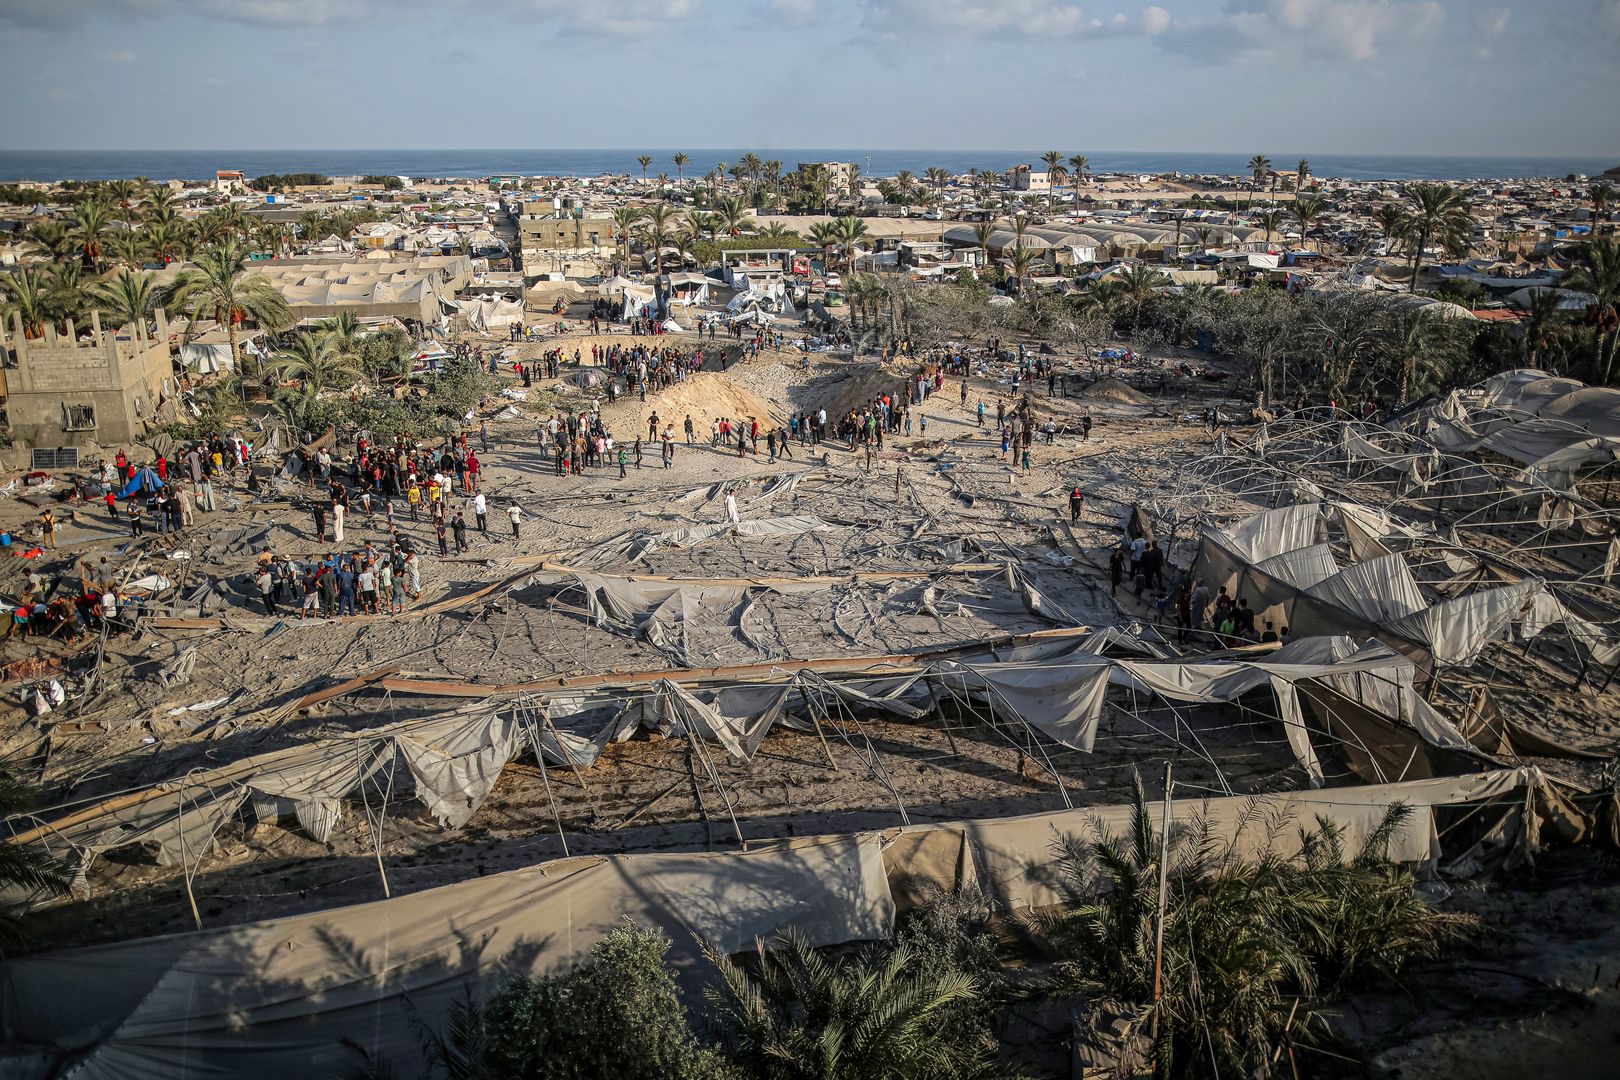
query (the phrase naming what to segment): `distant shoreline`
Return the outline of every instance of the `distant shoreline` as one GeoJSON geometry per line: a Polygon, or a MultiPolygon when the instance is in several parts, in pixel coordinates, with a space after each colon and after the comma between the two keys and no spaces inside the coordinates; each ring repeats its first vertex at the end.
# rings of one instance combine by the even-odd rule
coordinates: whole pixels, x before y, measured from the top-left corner
{"type": "MultiPolygon", "coordinates": [[[[644,151],[609,149],[489,150],[404,150],[0,151],[0,183],[90,181],[140,176],[156,180],[211,180],[218,169],[241,169],[251,176],[275,173],[317,172],[325,175],[401,175],[426,178],[480,178],[492,175],[583,177],[642,173],[637,156],[652,156],[647,175],[680,175],[671,158],[676,150],[650,148],[644,151]]],[[[1292,172],[1300,158],[1307,159],[1315,178],[1363,181],[1560,179],[1571,174],[1595,176],[1620,163],[1620,153],[1610,157],[1293,154],[1259,148],[1249,153],[1119,152],[1059,148],[1063,154],[1086,153],[1092,174],[1245,176],[1252,153],[1266,153],[1278,173],[1292,172]]],[[[904,169],[919,175],[935,165],[957,175],[977,169],[999,173],[1021,162],[1039,168],[1042,151],[990,150],[957,151],[902,149],[754,148],[761,159],[781,161],[785,173],[805,161],[854,161],[868,176],[891,176],[904,169]]],[[[701,177],[720,163],[735,164],[750,148],[687,148],[686,178],[701,177]]]]}

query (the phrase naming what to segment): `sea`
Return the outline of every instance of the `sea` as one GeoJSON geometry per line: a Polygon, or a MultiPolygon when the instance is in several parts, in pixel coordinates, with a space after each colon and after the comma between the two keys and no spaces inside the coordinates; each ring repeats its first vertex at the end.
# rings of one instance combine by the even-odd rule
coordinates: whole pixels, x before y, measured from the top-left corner
{"type": "MultiPolygon", "coordinates": [[[[429,178],[505,175],[585,177],[642,171],[637,159],[643,153],[653,158],[649,173],[679,174],[671,159],[678,148],[657,149],[201,150],[0,150],[0,181],[99,180],[141,176],[156,180],[212,179],[216,170],[233,169],[254,175],[308,172],[331,176],[392,175],[429,178]]],[[[1269,153],[1275,170],[1291,173],[1301,158],[1309,159],[1311,174],[1319,179],[1459,180],[1594,176],[1620,163],[1620,154],[1613,158],[1269,153]]],[[[785,173],[805,161],[856,161],[867,176],[891,176],[905,169],[919,176],[935,165],[957,175],[976,169],[1000,172],[1020,162],[1040,167],[1041,150],[923,150],[755,147],[760,159],[781,161],[785,173]]],[[[1226,153],[1086,151],[1091,173],[1248,175],[1252,151],[1226,153]]],[[[719,163],[735,164],[750,148],[688,149],[687,176],[702,175],[719,163]]]]}

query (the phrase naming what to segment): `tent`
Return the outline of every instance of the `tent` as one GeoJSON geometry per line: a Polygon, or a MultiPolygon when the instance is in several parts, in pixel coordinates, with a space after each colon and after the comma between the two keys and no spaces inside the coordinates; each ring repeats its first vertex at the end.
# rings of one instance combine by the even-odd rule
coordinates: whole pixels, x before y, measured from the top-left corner
{"type": "Polygon", "coordinates": [[[150,466],[141,466],[129,482],[118,493],[118,498],[127,499],[138,493],[154,492],[166,486],[164,482],[150,466]]]}

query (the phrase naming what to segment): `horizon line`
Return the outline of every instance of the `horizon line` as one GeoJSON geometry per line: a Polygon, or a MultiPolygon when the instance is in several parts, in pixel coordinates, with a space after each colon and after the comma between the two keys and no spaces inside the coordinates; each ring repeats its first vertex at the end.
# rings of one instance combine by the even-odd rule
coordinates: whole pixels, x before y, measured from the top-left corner
{"type": "MultiPolygon", "coordinates": [[[[88,147],[45,148],[36,147],[0,149],[2,154],[133,154],[216,153],[430,153],[461,154],[491,152],[506,153],[534,152],[547,153],[643,153],[669,151],[689,153],[693,150],[749,150],[840,151],[869,153],[914,154],[932,153],[951,154],[1028,153],[1029,147],[981,147],[954,149],[935,147],[782,146],[753,148],[746,145],[694,147],[690,151],[678,146],[648,147],[549,147],[527,146],[447,147],[281,147],[120,148],[88,147]]],[[[1486,158],[1501,160],[1534,160],[1552,158],[1606,158],[1601,152],[1546,152],[1530,154],[1507,154],[1481,151],[1449,152],[1306,150],[1288,150],[1285,156],[1366,157],[1411,158],[1415,159],[1486,158]]],[[[1097,149],[1082,152],[1088,155],[1162,154],[1167,155],[1252,155],[1252,150],[1097,149]]],[[[1620,160],[1620,150],[1607,156],[1620,160]]]]}

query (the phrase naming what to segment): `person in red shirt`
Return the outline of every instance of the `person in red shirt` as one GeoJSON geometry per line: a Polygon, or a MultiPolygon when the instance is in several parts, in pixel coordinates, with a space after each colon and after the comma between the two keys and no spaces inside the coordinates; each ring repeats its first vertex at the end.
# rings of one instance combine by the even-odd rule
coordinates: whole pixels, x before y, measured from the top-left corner
{"type": "Polygon", "coordinates": [[[160,455],[157,459],[155,465],[156,472],[159,479],[166,482],[168,478],[168,463],[165,456],[160,455]]]}

